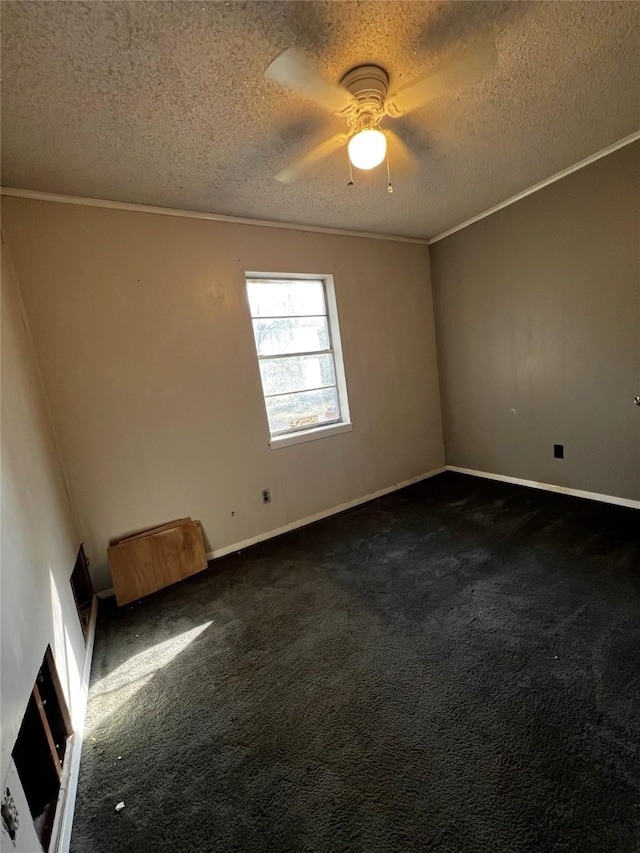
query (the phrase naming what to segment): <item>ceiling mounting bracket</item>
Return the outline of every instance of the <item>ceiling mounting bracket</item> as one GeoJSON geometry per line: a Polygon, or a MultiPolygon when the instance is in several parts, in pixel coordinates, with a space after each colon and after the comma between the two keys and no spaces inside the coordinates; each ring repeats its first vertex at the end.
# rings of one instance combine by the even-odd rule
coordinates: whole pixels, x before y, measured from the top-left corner
{"type": "Polygon", "coordinates": [[[340,83],[345,88],[357,99],[361,106],[374,108],[383,111],[389,84],[389,78],[387,72],[381,67],[374,65],[362,65],[353,68],[342,77],[340,83]]]}

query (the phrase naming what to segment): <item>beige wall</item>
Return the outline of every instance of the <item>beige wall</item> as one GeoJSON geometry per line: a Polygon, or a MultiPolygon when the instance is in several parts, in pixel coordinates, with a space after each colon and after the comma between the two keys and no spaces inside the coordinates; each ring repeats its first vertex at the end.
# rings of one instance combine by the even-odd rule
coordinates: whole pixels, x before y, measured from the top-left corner
{"type": "Polygon", "coordinates": [[[80,700],[80,680],[84,657],[84,641],[69,582],[80,541],[65,488],[38,376],[18,290],[7,253],[3,246],[1,285],[2,292],[1,331],[1,482],[1,662],[2,780],[9,769],[10,756],[26,706],[47,646],[51,645],[75,727],[85,706],[80,700]]]}
{"type": "Polygon", "coordinates": [[[87,549],[92,560],[98,589],[111,586],[104,553],[110,536],[186,514],[202,520],[210,549],[214,551],[441,467],[444,462],[428,253],[424,245],[284,230],[5,197],[3,219],[22,288],[87,549]],[[242,270],[334,274],[353,432],[271,451],[242,270]],[[272,504],[262,505],[261,489],[271,488],[272,504]]]}
{"type": "Polygon", "coordinates": [[[640,143],[616,152],[430,247],[435,297],[447,464],[632,499],[640,499],[640,410],[632,404],[634,395],[640,394],[640,143]],[[565,444],[565,460],[553,459],[553,443],[565,444]]]}

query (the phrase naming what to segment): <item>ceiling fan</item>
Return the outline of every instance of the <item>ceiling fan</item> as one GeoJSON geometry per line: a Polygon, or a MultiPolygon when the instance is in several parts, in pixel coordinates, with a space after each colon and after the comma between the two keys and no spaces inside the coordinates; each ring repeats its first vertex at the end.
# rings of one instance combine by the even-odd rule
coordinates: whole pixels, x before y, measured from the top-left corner
{"type": "Polygon", "coordinates": [[[265,77],[315,102],[333,114],[346,120],[347,126],[344,131],[329,138],[312,148],[278,174],[275,178],[284,184],[292,182],[317,163],[346,145],[350,163],[358,169],[368,170],[380,165],[388,156],[399,171],[414,171],[417,167],[416,159],[396,133],[388,128],[379,128],[382,118],[397,118],[425,105],[432,100],[482,76],[497,65],[497,52],[494,42],[485,39],[451,56],[424,76],[388,95],[389,75],[378,65],[360,65],[348,71],[336,85],[323,79],[314,63],[298,48],[289,48],[275,58],[265,71],[265,77]]]}

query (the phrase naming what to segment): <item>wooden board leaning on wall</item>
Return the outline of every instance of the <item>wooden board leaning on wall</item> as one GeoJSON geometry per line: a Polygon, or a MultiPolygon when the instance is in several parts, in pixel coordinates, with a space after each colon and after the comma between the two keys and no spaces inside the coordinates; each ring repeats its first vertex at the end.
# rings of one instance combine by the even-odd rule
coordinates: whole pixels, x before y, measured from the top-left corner
{"type": "Polygon", "coordinates": [[[203,541],[201,522],[182,518],[123,537],[108,548],[108,558],[112,573],[117,603],[121,606],[179,581],[206,568],[207,562],[203,541]]]}

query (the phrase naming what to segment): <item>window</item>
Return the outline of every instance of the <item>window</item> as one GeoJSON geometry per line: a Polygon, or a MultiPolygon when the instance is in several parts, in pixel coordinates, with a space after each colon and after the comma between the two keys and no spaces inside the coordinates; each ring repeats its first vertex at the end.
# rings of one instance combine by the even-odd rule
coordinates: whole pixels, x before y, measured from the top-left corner
{"type": "Polygon", "coordinates": [[[248,296],[272,446],[279,446],[350,429],[336,309],[332,277],[301,277],[291,278],[248,274],[247,279],[248,296]]]}

